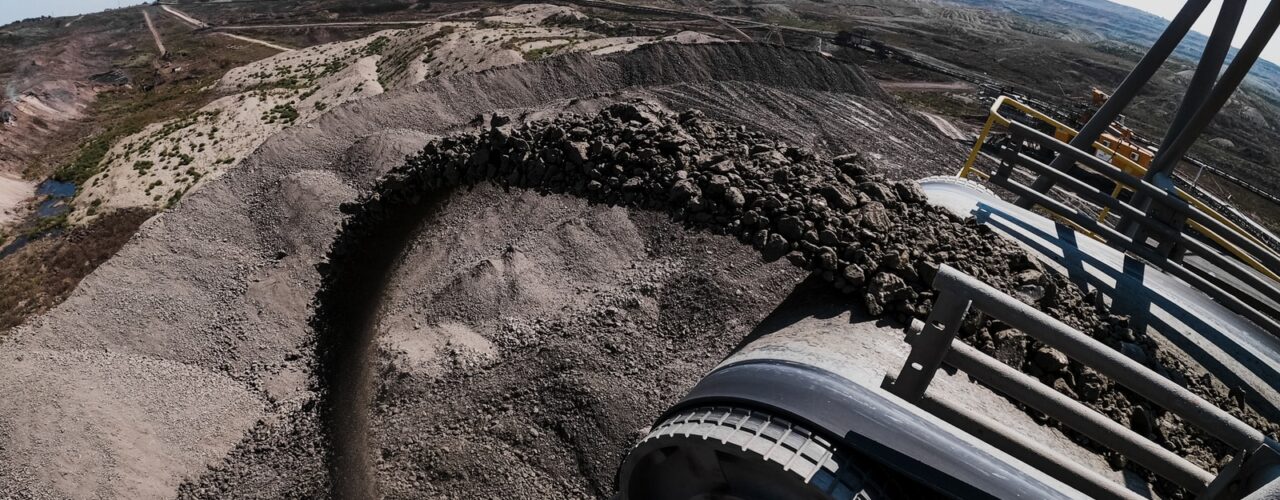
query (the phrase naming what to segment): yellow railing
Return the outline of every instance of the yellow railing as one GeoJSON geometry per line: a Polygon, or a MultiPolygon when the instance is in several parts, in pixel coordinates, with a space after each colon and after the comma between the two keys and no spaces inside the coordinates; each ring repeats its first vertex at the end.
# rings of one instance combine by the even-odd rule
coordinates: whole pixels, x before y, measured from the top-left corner
{"type": "MultiPolygon", "coordinates": [[[[1057,131],[1065,132],[1069,137],[1076,137],[1078,131],[1029,106],[1006,96],[1000,96],[991,106],[989,116],[982,129],[961,170],[957,175],[964,179],[972,175],[984,180],[991,175],[976,168],[977,162],[981,155],[981,149],[992,129],[996,126],[1009,127],[1011,119],[1001,114],[1001,110],[1007,106],[1015,109],[1034,119],[1049,125],[1057,131]]],[[[1256,270],[1274,280],[1280,281],[1280,277],[1248,253],[1208,228],[1193,221],[1187,221],[1190,227],[1256,270]]],[[[1178,197],[1236,233],[1265,249],[1263,242],[1211,207],[1179,188],[1175,188],[1178,197]]],[[[1099,142],[1094,142],[1093,149],[1111,157],[1113,164],[1135,177],[1142,178],[1147,169],[1123,155],[1116,155],[1113,150],[1099,142]]],[[[1065,223],[1081,233],[1100,240],[1099,236],[1061,217],[1055,216],[1060,222],[1065,223]]],[[[1124,190],[1133,191],[1132,187],[1117,182],[1111,196],[1115,198],[1120,196],[1124,190]]],[[[1097,220],[1105,222],[1110,209],[1104,207],[1097,220]]]]}

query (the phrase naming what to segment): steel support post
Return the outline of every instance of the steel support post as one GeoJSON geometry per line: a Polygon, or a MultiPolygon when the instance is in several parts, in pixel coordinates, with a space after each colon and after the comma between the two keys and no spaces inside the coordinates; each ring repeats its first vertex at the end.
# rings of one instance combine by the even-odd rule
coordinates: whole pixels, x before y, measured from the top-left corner
{"type": "MultiPolygon", "coordinates": [[[[1269,4],[1255,28],[1210,93],[1185,126],[1169,144],[1167,148],[1161,150],[1157,161],[1174,162],[1183,157],[1243,81],[1280,24],[1280,0],[1272,0],[1269,4]]],[[[1153,164],[1153,169],[1164,169],[1160,164],[1153,164]]]]}
{"type": "Polygon", "coordinates": [[[970,306],[971,302],[958,293],[942,293],[936,301],[922,330],[910,339],[912,348],[900,373],[894,378],[887,377],[881,387],[908,401],[917,402],[922,398],[937,371],[940,367],[970,306]]]}
{"type": "MultiPolygon", "coordinates": [[[[1192,116],[1172,140],[1167,140],[1167,147],[1160,150],[1147,175],[1151,178],[1168,175],[1203,132],[1238,88],[1280,25],[1280,1],[1272,0],[1259,21],[1234,59],[1192,116]]],[[[1143,200],[1137,205],[1151,216],[1169,220],[1171,215],[1157,205],[1152,205],[1150,200],[1143,200]]],[[[1165,257],[1179,257],[1182,252],[1163,242],[1158,250],[1165,257]]],[[[1131,229],[1122,225],[1121,230],[1131,229]]]]}
{"type": "MultiPolygon", "coordinates": [[[[1242,0],[1225,0],[1187,90],[1175,113],[1173,120],[1157,151],[1157,156],[1143,178],[1150,182],[1172,186],[1172,181],[1169,177],[1178,164],[1179,158],[1167,158],[1165,152],[1208,97],[1221,72],[1237,29],[1246,1],[1242,0]]],[[[1184,252],[1175,244],[1167,240],[1160,240],[1159,253],[1167,258],[1179,260],[1184,252]]],[[[1136,227],[1130,217],[1122,217],[1117,227],[1125,234],[1137,238],[1142,238],[1142,228],[1136,227]]],[[[1151,199],[1143,193],[1136,193],[1130,203],[1147,213],[1151,208],[1151,199]]],[[[1149,214],[1175,226],[1181,222],[1174,214],[1164,213],[1149,214]]]]}
{"type": "MultiPolygon", "coordinates": [[[[1223,67],[1245,6],[1246,0],[1224,0],[1210,36],[1203,50],[1201,58],[1191,79],[1186,92],[1176,111],[1168,131],[1160,144],[1158,152],[1165,151],[1208,97],[1223,67]]],[[[1154,166],[1159,164],[1158,160],[1148,172],[1147,179],[1153,177],[1155,172],[1160,171],[1154,166]]]]}
{"type": "MultiPolygon", "coordinates": [[[[1158,39],[1109,98],[1070,142],[1071,146],[1088,151],[1093,150],[1092,145],[1108,127],[1168,58],[1206,8],[1210,0],[1189,0],[1158,39]]],[[[1054,180],[1046,176],[1040,176],[1031,187],[1037,192],[1046,193],[1054,186],[1054,180]]],[[[1060,156],[1052,164],[1054,168],[1066,171],[1070,165],[1071,159],[1060,156]]],[[[1032,199],[1027,197],[1019,197],[1014,203],[1021,208],[1030,208],[1034,203],[1032,199]]]]}

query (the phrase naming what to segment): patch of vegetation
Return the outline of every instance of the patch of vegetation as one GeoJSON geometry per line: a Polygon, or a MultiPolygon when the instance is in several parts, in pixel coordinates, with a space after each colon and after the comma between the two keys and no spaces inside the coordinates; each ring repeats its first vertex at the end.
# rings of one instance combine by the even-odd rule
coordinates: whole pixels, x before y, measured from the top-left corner
{"type": "Polygon", "coordinates": [[[67,213],[54,216],[38,218],[35,223],[24,231],[23,236],[32,240],[56,230],[60,230],[67,227],[67,213]]]}
{"type": "Polygon", "coordinates": [[[268,123],[273,123],[280,122],[289,125],[293,124],[299,116],[298,112],[291,102],[277,105],[264,113],[262,119],[268,123]]]}
{"type": "Polygon", "coordinates": [[[145,175],[154,165],[154,162],[146,160],[136,161],[133,165],[133,169],[141,175],[145,175]]]}
{"type": "Polygon", "coordinates": [[[423,40],[427,45],[429,47],[434,47],[439,45],[439,40],[446,36],[447,36],[456,32],[457,27],[452,25],[448,25],[440,28],[434,33],[424,38],[423,40]]]}
{"type": "Polygon", "coordinates": [[[177,204],[185,194],[189,188],[189,187],[174,191],[166,202],[166,208],[171,208],[177,204]]]}
{"type": "Polygon", "coordinates": [[[380,36],[365,46],[362,52],[364,56],[379,55],[383,53],[390,44],[390,39],[385,36],[380,36]]]}
{"type": "Polygon", "coordinates": [[[91,139],[82,145],[74,159],[69,163],[58,168],[53,175],[54,179],[61,182],[68,182],[80,185],[100,171],[100,164],[110,149],[111,143],[107,138],[102,136],[91,139]]]}
{"type": "Polygon", "coordinates": [[[556,45],[538,48],[523,52],[524,59],[527,61],[537,61],[553,54],[560,49],[569,46],[565,44],[556,45]]]}

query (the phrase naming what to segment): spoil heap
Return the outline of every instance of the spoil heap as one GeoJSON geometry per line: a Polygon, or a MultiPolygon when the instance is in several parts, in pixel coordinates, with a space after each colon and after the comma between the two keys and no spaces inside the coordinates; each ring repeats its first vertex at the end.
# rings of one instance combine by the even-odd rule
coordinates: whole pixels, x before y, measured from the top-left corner
{"type": "MultiPolygon", "coordinates": [[[[914,182],[886,182],[869,160],[853,153],[824,162],[808,150],[779,143],[760,133],[708,120],[695,110],[673,115],[642,104],[618,104],[588,118],[570,115],[516,127],[501,115],[489,116],[487,133],[452,136],[432,142],[404,165],[389,172],[373,191],[341,209],[350,216],[331,249],[313,323],[321,337],[321,363],[332,365],[334,347],[345,344],[334,336],[354,335],[341,316],[347,312],[338,304],[341,291],[366,279],[354,264],[367,257],[368,242],[385,240],[387,226],[405,227],[404,215],[423,216],[425,201],[434,194],[481,183],[583,197],[591,202],[663,212],[695,229],[734,236],[757,249],[768,262],[786,257],[792,264],[818,274],[874,315],[905,321],[926,316],[934,296],[928,285],[940,265],[948,264],[1015,295],[1117,349],[1139,355],[1149,366],[1274,436],[1277,427],[1232,400],[1222,386],[1161,351],[1151,339],[1129,329],[1125,318],[1107,314],[1094,292],[1084,294],[1061,275],[1044,269],[1032,256],[978,224],[930,206],[914,182]]],[[[973,315],[960,334],[967,342],[1031,374],[1211,470],[1220,466],[1227,448],[1091,370],[997,322],[973,315]]],[[[1158,483],[1165,493],[1177,494],[1169,484],[1158,483]]],[[[331,384],[345,375],[331,372],[328,379],[331,384]]],[[[1113,455],[1113,466],[1126,466],[1121,458],[1113,455]]]]}
{"type": "MultiPolygon", "coordinates": [[[[809,52],[764,44],[653,44],[628,52],[598,56],[573,54],[469,74],[430,79],[411,90],[364,98],[272,136],[242,162],[149,221],[117,254],[84,280],[61,306],[13,330],[0,348],[0,355],[13,360],[0,375],[0,496],[74,497],[81,488],[120,497],[166,496],[186,480],[185,493],[217,497],[307,494],[326,490],[328,442],[311,432],[317,373],[310,349],[316,338],[308,323],[320,276],[315,270],[336,235],[342,215],[337,209],[434,137],[475,129],[467,123],[475,115],[500,110],[512,117],[543,117],[570,110],[589,115],[612,103],[640,96],[673,109],[696,108],[721,121],[750,124],[826,155],[855,150],[875,159],[888,178],[908,179],[941,173],[961,149],[885,95],[858,66],[809,52]],[[158,437],[142,441],[109,438],[143,434],[158,437]],[[149,378],[138,378],[136,367],[145,365],[149,378]]],[[[753,249],[725,236],[681,231],[663,213],[591,206],[572,196],[541,196],[522,190],[506,195],[487,187],[447,194],[454,206],[473,202],[495,227],[513,220],[505,211],[517,199],[532,205],[574,206],[585,219],[608,213],[658,238],[637,255],[688,284],[689,313],[670,310],[670,282],[643,300],[687,335],[657,339],[644,327],[628,338],[647,342],[685,371],[645,360],[630,376],[652,401],[641,407],[632,400],[597,401],[598,407],[628,420],[603,420],[600,428],[632,430],[648,424],[666,402],[658,394],[675,398],[717,361],[804,277],[784,259],[763,265],[753,249]],[[712,280],[726,293],[723,303],[709,301],[705,284],[712,280]],[[707,335],[708,317],[725,321],[723,336],[707,335]],[[711,254],[719,259],[700,268],[683,266],[711,254]],[[735,268],[721,275],[731,254],[735,268]],[[688,243],[673,249],[668,240],[688,243]]],[[[575,468],[576,441],[548,453],[541,441],[538,453],[563,457],[566,469],[528,468],[544,477],[572,481],[588,476],[575,468]]],[[[550,268],[538,284],[572,282],[578,267],[550,268]]],[[[597,483],[608,485],[618,457],[600,455],[597,483]]],[[[612,396],[615,385],[568,385],[587,397],[612,396]]],[[[596,333],[563,345],[604,350],[596,333]]],[[[604,356],[590,359],[589,368],[625,371],[604,356]]],[[[603,261],[560,252],[546,258],[597,264],[603,261]]],[[[525,374],[526,380],[565,372],[562,364],[525,374]]],[[[462,255],[464,263],[501,255],[499,249],[462,255]]],[[[431,267],[431,262],[414,261],[394,275],[431,267]]],[[[431,425],[388,426],[390,436],[431,425]]],[[[627,447],[624,435],[606,449],[619,454],[627,447]]],[[[562,247],[531,243],[527,248],[555,253],[562,247]]],[[[576,497],[530,488],[544,498],[576,497]]],[[[476,296],[456,295],[464,306],[477,302],[476,296]]],[[[589,256],[605,246],[582,247],[589,256]]],[[[503,333],[476,327],[481,336],[503,333]]]]}

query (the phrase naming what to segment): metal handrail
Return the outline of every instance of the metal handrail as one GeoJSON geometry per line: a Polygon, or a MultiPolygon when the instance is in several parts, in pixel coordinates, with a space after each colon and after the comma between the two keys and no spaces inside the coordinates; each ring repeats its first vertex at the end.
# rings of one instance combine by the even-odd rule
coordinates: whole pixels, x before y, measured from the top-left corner
{"type": "Polygon", "coordinates": [[[1100,476],[1082,471],[1079,466],[1067,464],[1070,460],[1046,448],[1030,445],[994,423],[926,394],[933,377],[944,363],[964,372],[992,388],[1047,415],[1104,446],[1122,454],[1155,473],[1196,494],[1210,490],[1210,485],[1232,480],[1238,469],[1224,468],[1222,477],[1215,476],[1129,429],[954,338],[970,307],[1018,330],[1084,364],[1206,432],[1238,451],[1237,457],[1248,457],[1264,445],[1265,435],[1221,409],[1104,344],[960,271],[945,265],[939,269],[932,284],[939,296],[925,323],[914,322],[909,339],[912,348],[899,374],[887,377],[881,387],[957,425],[971,427],[980,434],[994,436],[989,443],[1026,462],[1040,464],[1043,471],[1092,496],[1130,497],[1113,484],[1099,484],[1100,476]]]}
{"type": "MultiPolygon", "coordinates": [[[[1261,272],[1274,280],[1280,281],[1278,277],[1264,266],[1258,259],[1266,260],[1270,266],[1280,268],[1280,256],[1270,252],[1268,248],[1248,240],[1244,236],[1196,209],[1194,205],[1187,206],[1170,199],[1167,191],[1144,180],[1133,176],[1095,157],[1061,142],[1038,131],[1019,123],[1011,125],[1015,135],[1023,137],[1029,136],[1032,140],[1054,149],[1061,154],[1071,156],[1077,162],[1117,183],[1132,185],[1134,190],[1160,201],[1162,205],[1173,210],[1186,217],[1188,221],[1205,230],[1207,236],[1223,247],[1228,247],[1237,252],[1236,256],[1261,272]],[[1218,236],[1219,232],[1228,236],[1218,236]]],[[[1141,210],[1117,199],[1109,198],[1089,201],[1114,209],[1130,207],[1138,223],[1150,227],[1160,227],[1165,224],[1145,218],[1141,210]]],[[[1069,177],[1069,175],[1023,155],[1015,155],[1011,159],[1041,175],[1051,175],[1057,177],[1069,177]]],[[[1071,191],[1078,195],[1096,190],[1077,181],[1071,191]]]]}
{"type": "MultiPolygon", "coordinates": [[[[1274,263],[1267,265],[1262,261],[1273,259],[1280,261],[1280,257],[1256,237],[1207,204],[1180,188],[1173,188],[1177,197],[1193,206],[1206,217],[1188,223],[1189,228],[1207,238],[1238,259],[1274,281],[1280,282],[1280,267],[1274,263]]],[[[974,175],[982,179],[989,179],[991,174],[975,168],[983,145],[993,128],[997,125],[1012,129],[1018,126],[1026,126],[1001,113],[1003,108],[1011,107],[1034,119],[1072,135],[1077,134],[1076,130],[1033,108],[1007,96],[1000,96],[993,103],[986,121],[958,176],[964,178],[974,175]]],[[[1111,178],[1117,184],[1110,197],[1117,198],[1124,190],[1138,191],[1136,180],[1141,179],[1147,169],[1099,142],[1093,142],[1094,149],[1112,157],[1119,165],[1108,165],[1128,175],[1124,181],[1104,172],[1098,172],[1111,178]]],[[[1104,240],[1097,233],[1068,220],[1062,220],[1077,230],[1095,239],[1104,240]]],[[[1104,222],[1110,211],[1111,207],[1104,207],[1096,219],[1104,222]]],[[[1065,144],[1052,137],[1049,143],[1065,144]]]]}
{"type": "MultiPolygon", "coordinates": [[[[1211,281],[1176,262],[1165,258],[1151,248],[1105,225],[1049,196],[1008,178],[1007,173],[1013,167],[1006,162],[989,180],[1019,196],[1026,196],[1039,205],[1098,235],[1109,244],[1144,259],[1206,294],[1274,335],[1280,336],[1280,311],[1269,303],[1258,300],[1246,291],[1235,288],[1229,291],[1211,281]],[[1270,313],[1259,312],[1258,307],[1266,308],[1270,313]]],[[[1263,277],[1254,275],[1234,261],[1208,250],[1203,243],[1189,238],[1172,228],[1142,217],[1139,222],[1156,231],[1166,231],[1165,236],[1172,235],[1182,237],[1179,241],[1205,253],[1204,257],[1261,291],[1268,291],[1273,299],[1279,293],[1274,283],[1263,277]]],[[[1023,165],[1045,175],[1049,175],[1085,198],[1092,198],[1094,202],[1108,203],[1119,210],[1136,211],[1133,207],[1117,200],[1107,198],[1096,190],[1071,176],[1020,154],[1023,165]]],[[[1086,161],[1102,161],[1068,146],[1066,154],[1076,155],[1086,161]]]]}

